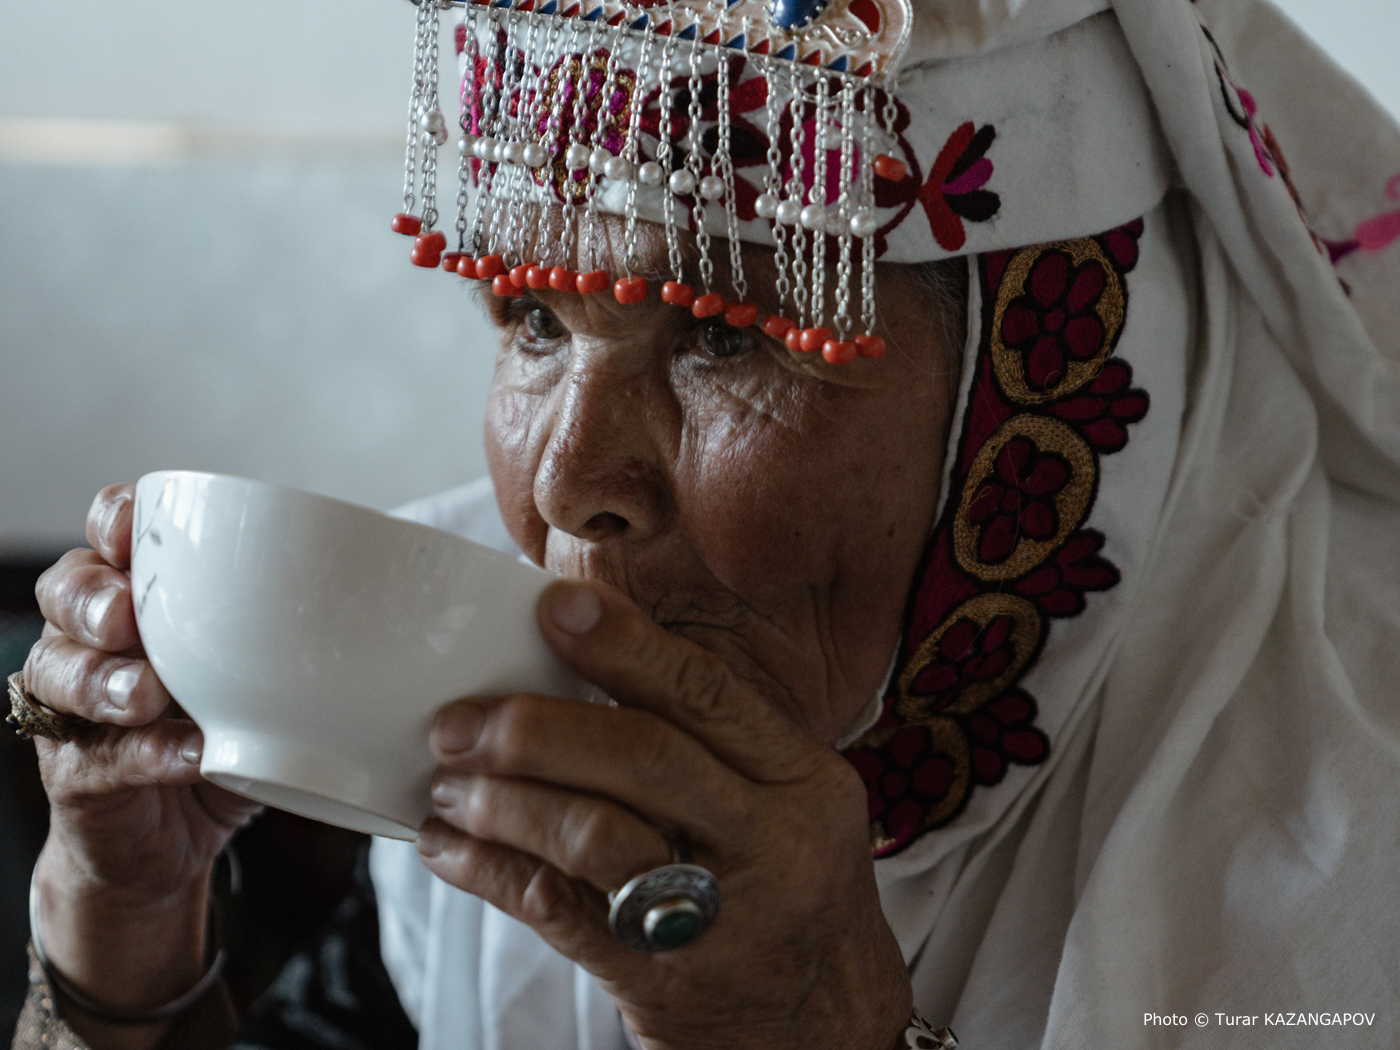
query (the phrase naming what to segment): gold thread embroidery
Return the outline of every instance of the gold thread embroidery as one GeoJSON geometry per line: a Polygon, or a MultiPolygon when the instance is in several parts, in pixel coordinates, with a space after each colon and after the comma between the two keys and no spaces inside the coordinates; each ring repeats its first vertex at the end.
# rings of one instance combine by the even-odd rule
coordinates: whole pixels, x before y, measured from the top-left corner
{"type": "Polygon", "coordinates": [[[1032,603],[1016,595],[1000,593],[988,593],[973,597],[953,610],[921,644],[898,681],[898,712],[909,721],[921,721],[931,717],[927,707],[928,699],[912,692],[913,684],[926,668],[939,658],[941,641],[949,629],[961,620],[971,621],[984,631],[996,617],[1010,616],[1014,622],[1009,638],[1014,656],[1005,671],[992,680],[967,684],[952,702],[939,710],[938,714],[967,714],[993,699],[1018,678],[1033,656],[1040,639],[1043,619],[1032,603]]]}
{"type": "MultiPolygon", "coordinates": [[[[922,718],[916,724],[928,733],[932,747],[930,754],[942,754],[951,761],[953,772],[949,784],[939,803],[924,815],[922,826],[928,827],[950,817],[960,808],[971,789],[971,747],[965,733],[953,718],[936,715],[922,718]]],[[[884,820],[871,821],[872,850],[880,850],[895,842],[886,833],[884,820]]],[[[870,733],[862,744],[874,748],[883,747],[895,734],[909,727],[898,726],[870,733]]]]}
{"type": "Polygon", "coordinates": [[[1096,240],[1088,238],[1020,249],[1009,262],[999,289],[990,329],[990,347],[995,373],[1008,397],[1021,404],[1032,405],[1060,400],[1098,376],[1109,356],[1126,314],[1126,295],[1120,275],[1096,240]],[[1034,266],[1044,255],[1057,251],[1066,252],[1077,267],[1092,259],[1101,266],[1106,284],[1094,311],[1105,329],[1099,352],[1090,361],[1068,361],[1064,377],[1053,387],[1041,392],[1032,391],[1027,383],[1021,354],[1005,345],[1002,334],[1003,319],[1007,308],[1015,300],[1025,294],[1027,281],[1034,266]]]}
{"type": "MultiPolygon", "coordinates": [[[[1087,519],[1097,485],[1099,457],[1076,427],[1053,416],[1030,410],[1005,420],[983,443],[970,464],[948,526],[948,568],[984,589],[942,615],[936,626],[905,659],[884,724],[868,732],[854,748],[875,761],[859,765],[879,814],[870,821],[871,847],[876,856],[905,847],[926,830],[942,826],[963,810],[976,783],[998,783],[1007,763],[1036,764],[1048,750],[1048,738],[1035,725],[1036,701],[1017,687],[1047,636],[1050,616],[1076,614],[1045,612],[1037,600],[1001,589],[1054,557],[1087,519]],[[1053,502],[1056,534],[1041,541],[1014,534],[1015,544],[1005,561],[988,565],[979,556],[984,527],[991,527],[996,517],[979,514],[984,526],[969,519],[979,495],[985,496],[1002,451],[1017,437],[1031,442],[1039,453],[1059,456],[1069,471],[1058,491],[1045,484],[1038,498],[1053,502]],[[1018,734],[1036,733],[1042,741],[1038,759],[1001,753],[998,766],[984,770],[978,754],[988,748],[983,724],[975,741],[971,722],[981,716],[1000,725],[1004,715],[991,709],[1003,698],[1019,693],[1026,717],[1012,715],[1018,734]],[[996,657],[1009,645],[1008,666],[992,680],[976,680],[976,668],[940,652],[940,644],[961,620],[971,621],[980,644],[1004,615],[1013,622],[995,650],[967,654],[975,664],[979,657],[996,657]],[[931,683],[936,695],[914,694],[915,681],[940,661],[957,662],[944,690],[931,683]],[[911,804],[920,807],[917,826],[909,827],[911,804]],[[926,741],[902,738],[911,729],[927,736],[926,741]],[[931,778],[920,787],[917,777],[931,778]]],[[[1033,246],[1011,253],[990,303],[994,318],[984,332],[982,353],[991,356],[993,378],[983,394],[1010,409],[1062,400],[1099,375],[1111,356],[1127,310],[1127,275],[1137,258],[1115,265],[1098,238],[1033,246]],[[1041,394],[1029,390],[1020,353],[1005,346],[1001,327],[1008,306],[1023,294],[1037,262],[1054,251],[1067,254],[1077,268],[1093,260],[1102,268],[1106,283],[1093,310],[1103,326],[1103,342],[1093,360],[1069,362],[1060,383],[1041,394]]],[[[1019,491],[1022,501],[1006,500],[995,513],[1016,515],[1019,534],[1027,493],[1019,491]]],[[[1001,479],[1003,490],[1019,489],[1018,479],[1001,479]]],[[[981,270],[986,292],[991,272],[985,264],[981,270]]],[[[1135,242],[1142,229],[1122,231],[1135,242]]],[[[999,504],[1010,492],[997,493],[999,504]]]]}
{"type": "Polygon", "coordinates": [[[1016,578],[1030,571],[1058,549],[1086,517],[1094,489],[1096,470],[1093,454],[1086,442],[1067,424],[1045,416],[1022,414],[1006,421],[980,449],[971,466],[954,523],[954,552],[961,568],[982,581],[998,581],[1016,578]],[[1002,449],[1016,437],[1028,438],[1041,451],[1054,453],[1066,460],[1071,476],[1054,497],[1058,526],[1054,535],[1044,540],[1020,538],[1010,556],[998,565],[981,562],[977,552],[982,530],[968,519],[970,508],[995,468],[996,460],[1002,449]]]}
{"type": "MultiPolygon", "coordinates": [[[[617,68],[612,93],[622,93],[625,101],[614,109],[610,99],[597,98],[586,101],[586,113],[600,123],[604,129],[612,128],[625,138],[636,88],[635,75],[630,69],[617,68]]],[[[566,164],[564,147],[560,144],[548,166],[533,172],[534,181],[541,186],[548,179],[561,201],[571,192],[575,206],[586,202],[589,187],[596,175],[585,165],[583,180],[576,181],[566,164]]],[[[555,107],[557,93],[562,89],[569,93],[564,104],[571,113],[577,99],[569,89],[578,90],[583,61],[582,56],[576,54],[557,64],[547,78],[540,112],[547,114],[552,113],[555,107]]],[[[608,58],[607,52],[595,52],[587,58],[589,71],[603,77],[598,89],[599,96],[606,85],[608,58]]],[[[590,131],[585,141],[593,142],[594,132],[590,131]]],[[[576,137],[582,129],[575,129],[571,134],[576,137]]],[[[582,90],[588,91],[586,78],[582,90]]]]}

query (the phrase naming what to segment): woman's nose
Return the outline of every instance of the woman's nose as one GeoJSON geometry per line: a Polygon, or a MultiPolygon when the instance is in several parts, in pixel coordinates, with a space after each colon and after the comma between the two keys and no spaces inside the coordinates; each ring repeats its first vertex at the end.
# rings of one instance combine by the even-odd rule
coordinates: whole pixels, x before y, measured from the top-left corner
{"type": "Polygon", "coordinates": [[[675,410],[662,384],[647,373],[628,373],[577,353],[566,380],[556,389],[549,421],[549,432],[534,478],[534,497],[539,513],[551,527],[592,543],[623,537],[635,542],[653,536],[663,527],[668,515],[667,472],[659,437],[675,410]]]}

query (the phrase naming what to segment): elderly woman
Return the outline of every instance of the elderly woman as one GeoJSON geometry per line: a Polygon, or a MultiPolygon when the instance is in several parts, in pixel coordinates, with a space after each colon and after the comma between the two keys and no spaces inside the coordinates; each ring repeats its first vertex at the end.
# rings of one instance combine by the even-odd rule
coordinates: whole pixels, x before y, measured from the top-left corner
{"type": "MultiPolygon", "coordinates": [[[[1313,1045],[1321,1024],[1341,1046],[1391,1043],[1399,937],[1393,894],[1400,750],[1395,653],[1400,651],[1400,402],[1395,307],[1397,130],[1268,6],[1248,0],[1033,0],[1022,5],[852,3],[806,13],[908,31],[899,88],[824,118],[825,80],[785,111],[783,57],[703,65],[698,41],[620,69],[597,44],[609,18],[535,37],[529,19],[498,23],[529,61],[501,63],[478,19],[458,36],[469,79],[465,176],[485,189],[447,266],[484,281],[502,336],[486,429],[492,481],[406,507],[404,514],[510,549],[565,576],[541,599],[539,627],[558,657],[615,701],[594,706],[538,695],[468,698],[441,711],[432,732],[434,813],[414,845],[377,841],[372,861],[384,963],[425,1047],[896,1049],[954,1044],[944,1022],[971,1048],[1313,1045]],[[714,925],[670,951],[636,951],[609,928],[609,895],[680,855],[711,873],[723,900],[714,925]],[[556,164],[563,207],[523,208],[554,171],[526,152],[576,121],[573,145],[605,146],[606,98],[630,84],[614,148],[556,164]],[[529,105],[553,98],[518,157],[488,140],[529,105]],[[670,164],[666,186],[644,171],[647,155],[670,164]],[[775,206],[815,201],[821,214],[788,216],[775,206]],[[857,112],[879,126],[852,144],[857,112]],[[744,178],[767,155],[771,180],[744,178]]],[[[199,779],[200,738],[141,657],[128,582],[131,487],[101,493],[87,523],[93,550],[70,552],[39,585],[48,627],[26,666],[24,704],[40,737],[87,719],[66,742],[37,741],[52,806],[51,834],[35,876],[45,950],[15,1046],[225,1046],[234,1030],[207,973],[206,888],[215,857],[255,807],[199,779]]],[[[420,266],[442,259],[431,216],[403,215],[420,266]]],[[[429,46],[420,40],[418,92],[436,91],[429,46]]]]}

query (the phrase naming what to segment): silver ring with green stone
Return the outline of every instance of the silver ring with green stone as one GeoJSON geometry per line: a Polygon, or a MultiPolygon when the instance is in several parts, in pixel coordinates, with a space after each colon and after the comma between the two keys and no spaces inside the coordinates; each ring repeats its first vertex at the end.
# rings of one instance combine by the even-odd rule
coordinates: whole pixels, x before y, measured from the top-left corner
{"type": "Polygon", "coordinates": [[[705,868],[690,864],[671,864],[643,873],[630,881],[611,897],[609,924],[615,936],[634,951],[650,953],[673,950],[691,943],[713,923],[720,910],[721,896],[716,877],[705,868]]]}

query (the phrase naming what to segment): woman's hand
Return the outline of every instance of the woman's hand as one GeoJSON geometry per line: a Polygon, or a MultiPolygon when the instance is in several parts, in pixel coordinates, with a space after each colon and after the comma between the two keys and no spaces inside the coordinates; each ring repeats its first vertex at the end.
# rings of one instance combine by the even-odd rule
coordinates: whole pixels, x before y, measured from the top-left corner
{"type": "MultiPolygon", "coordinates": [[[[35,590],[47,625],[24,665],[26,686],[44,705],[98,723],[63,745],[36,737],[40,766],[51,809],[49,834],[37,871],[42,900],[45,947],[55,968],[92,998],[115,1009],[135,1010],[160,1005],[189,989],[203,973],[208,877],[216,858],[235,830],[255,814],[257,806],[201,780],[199,769],[203,737],[177,707],[146,660],[138,638],[129,575],[134,485],[105,488],[95,499],[87,519],[87,537],[94,550],[72,550],[42,575],[35,590]]],[[[88,1025],[75,1018],[80,1034],[103,1045],[144,1045],[157,1033],[88,1025]]]]}
{"type": "Polygon", "coordinates": [[[616,1002],[629,1026],[651,1048],[825,1048],[886,1050],[898,1044],[912,1001],[906,965],[880,907],[870,853],[863,784],[835,751],[799,730],[772,702],[740,679],[715,655],[655,625],[622,596],[594,582],[553,584],[541,601],[541,631],[562,660],[617,701],[616,708],[531,695],[458,702],[439,714],[431,744],[442,765],[433,783],[434,812],[418,842],[426,865],[439,876],[530,925],[550,944],[597,976],[616,1002]],[[692,945],[656,956],[625,948],[608,930],[608,895],[645,870],[670,863],[676,841],[718,878],[724,901],[717,922],[692,945]]]}

